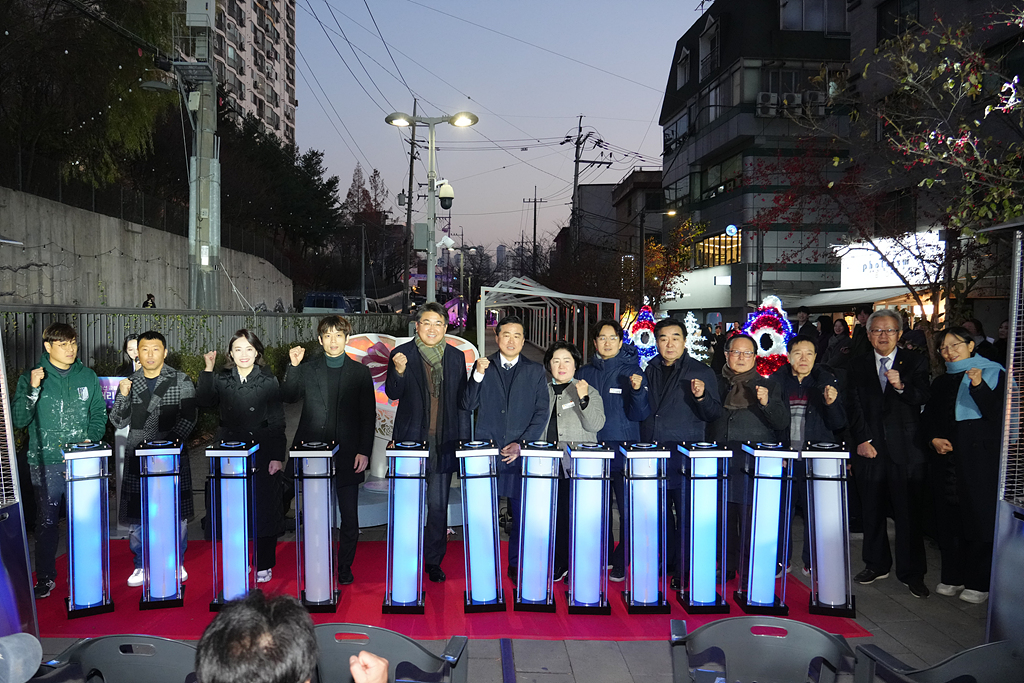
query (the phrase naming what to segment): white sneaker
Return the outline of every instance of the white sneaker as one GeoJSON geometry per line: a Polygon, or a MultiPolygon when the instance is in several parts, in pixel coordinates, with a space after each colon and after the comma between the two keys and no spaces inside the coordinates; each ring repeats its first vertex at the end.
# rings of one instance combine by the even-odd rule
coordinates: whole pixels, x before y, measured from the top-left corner
{"type": "Polygon", "coordinates": [[[967,589],[960,594],[960,600],[974,604],[980,604],[988,600],[989,592],[983,592],[967,589]]]}
{"type": "Polygon", "coordinates": [[[136,568],[130,576],[126,584],[130,587],[141,587],[144,582],[144,570],[141,568],[136,568]]]}
{"type": "Polygon", "coordinates": [[[943,596],[952,597],[956,595],[960,591],[964,589],[964,585],[951,585],[943,583],[939,583],[936,587],[936,593],[943,596]]]}
{"type": "Polygon", "coordinates": [[[256,582],[257,584],[269,582],[272,578],[272,569],[266,569],[257,571],[256,576],[256,582]]]}
{"type": "Polygon", "coordinates": [[[183,584],[187,580],[188,576],[187,572],[183,566],[181,568],[181,580],[183,584]]]}

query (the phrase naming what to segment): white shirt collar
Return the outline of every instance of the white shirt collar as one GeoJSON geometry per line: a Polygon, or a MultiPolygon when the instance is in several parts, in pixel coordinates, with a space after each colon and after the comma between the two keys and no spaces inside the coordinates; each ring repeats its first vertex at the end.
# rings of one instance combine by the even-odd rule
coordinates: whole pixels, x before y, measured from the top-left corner
{"type": "Polygon", "coordinates": [[[516,356],[514,359],[509,359],[499,352],[499,357],[502,369],[508,364],[514,367],[518,362],[521,354],[516,356]]]}

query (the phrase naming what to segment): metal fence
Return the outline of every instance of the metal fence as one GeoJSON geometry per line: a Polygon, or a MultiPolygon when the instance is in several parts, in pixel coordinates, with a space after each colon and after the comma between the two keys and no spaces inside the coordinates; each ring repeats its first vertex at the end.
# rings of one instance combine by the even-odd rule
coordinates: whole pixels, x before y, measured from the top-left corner
{"type": "MultiPolygon", "coordinates": [[[[75,308],[52,306],[26,306],[4,305],[0,307],[2,315],[2,338],[8,369],[19,372],[38,361],[43,352],[42,335],[45,328],[53,322],[67,322],[76,328],[79,338],[79,358],[89,367],[120,362],[124,338],[129,334],[137,334],[152,329],[159,331],[167,338],[168,351],[175,352],[202,353],[215,349],[222,353],[229,338],[240,328],[251,329],[267,347],[312,341],[316,338],[316,327],[323,314],[301,314],[221,312],[201,312],[186,310],[97,308],[75,308]]],[[[353,314],[344,316],[352,323],[354,333],[374,332],[401,335],[408,334],[405,316],[398,314],[353,314]]]]}

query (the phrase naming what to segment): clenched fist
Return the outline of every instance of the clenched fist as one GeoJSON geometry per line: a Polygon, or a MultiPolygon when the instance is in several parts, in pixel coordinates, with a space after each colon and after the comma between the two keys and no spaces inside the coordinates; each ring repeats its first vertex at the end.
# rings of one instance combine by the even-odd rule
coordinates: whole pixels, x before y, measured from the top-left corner
{"type": "Polygon", "coordinates": [[[132,381],[126,377],[119,382],[119,390],[122,396],[128,397],[130,393],[132,385],[132,381]]]}
{"type": "Polygon", "coordinates": [[[970,380],[972,386],[976,387],[980,385],[982,381],[982,370],[979,368],[971,368],[966,371],[966,374],[970,380]]]}
{"type": "Polygon", "coordinates": [[[934,450],[939,454],[947,454],[953,450],[953,446],[949,440],[942,438],[932,438],[931,443],[934,450]]]}
{"type": "Polygon", "coordinates": [[[292,366],[298,366],[304,358],[305,350],[303,346],[297,346],[289,349],[289,357],[292,366]]]}
{"type": "Polygon", "coordinates": [[[877,451],[870,442],[863,442],[857,446],[857,455],[871,459],[877,457],[877,451]]]}
{"type": "Polygon", "coordinates": [[[643,378],[640,374],[636,374],[631,375],[630,378],[631,385],[634,390],[639,390],[642,385],[643,378]]]}
{"type": "Polygon", "coordinates": [[[767,387],[763,386],[756,386],[756,394],[758,402],[763,406],[767,405],[769,401],[769,391],[767,387]]]}
{"type": "Polygon", "coordinates": [[[588,392],[589,384],[584,380],[578,380],[576,383],[576,390],[580,400],[587,396],[588,392]]]}
{"type": "Polygon", "coordinates": [[[838,397],[838,392],[836,388],[832,385],[828,385],[824,388],[823,393],[826,406],[827,405],[832,405],[838,397]]]}
{"type": "Polygon", "coordinates": [[[888,370],[886,373],[886,377],[890,385],[898,391],[902,391],[904,388],[899,371],[895,370],[888,370]]]}
{"type": "Polygon", "coordinates": [[[205,364],[205,372],[211,372],[213,371],[217,354],[216,350],[212,350],[214,351],[210,351],[203,356],[205,364]]]}
{"type": "Polygon", "coordinates": [[[41,367],[37,367],[31,371],[30,378],[30,383],[32,388],[37,388],[41,386],[42,381],[45,377],[45,370],[41,367]]]}
{"type": "Polygon", "coordinates": [[[704,394],[705,390],[705,384],[702,380],[698,379],[691,379],[691,391],[695,398],[702,398],[704,394]]]}
{"type": "Polygon", "coordinates": [[[400,375],[404,375],[407,366],[408,360],[405,354],[400,352],[392,354],[392,359],[396,370],[400,375]]]}
{"type": "Polygon", "coordinates": [[[486,371],[490,364],[489,358],[484,357],[480,357],[477,361],[476,366],[476,370],[482,374],[486,371]]]}

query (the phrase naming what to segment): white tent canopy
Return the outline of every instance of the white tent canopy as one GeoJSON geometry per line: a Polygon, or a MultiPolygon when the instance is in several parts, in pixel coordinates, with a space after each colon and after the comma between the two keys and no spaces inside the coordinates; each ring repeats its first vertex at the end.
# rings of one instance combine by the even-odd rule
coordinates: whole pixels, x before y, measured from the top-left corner
{"type": "Polygon", "coordinates": [[[556,340],[563,339],[582,347],[584,362],[588,354],[590,325],[605,316],[612,317],[617,320],[619,315],[619,299],[581,296],[554,291],[527,277],[516,277],[481,289],[480,301],[476,309],[477,342],[480,353],[484,353],[486,334],[486,310],[496,308],[515,309],[525,321],[526,340],[543,349],[556,340]],[[601,308],[610,307],[610,311],[601,308]]]}

